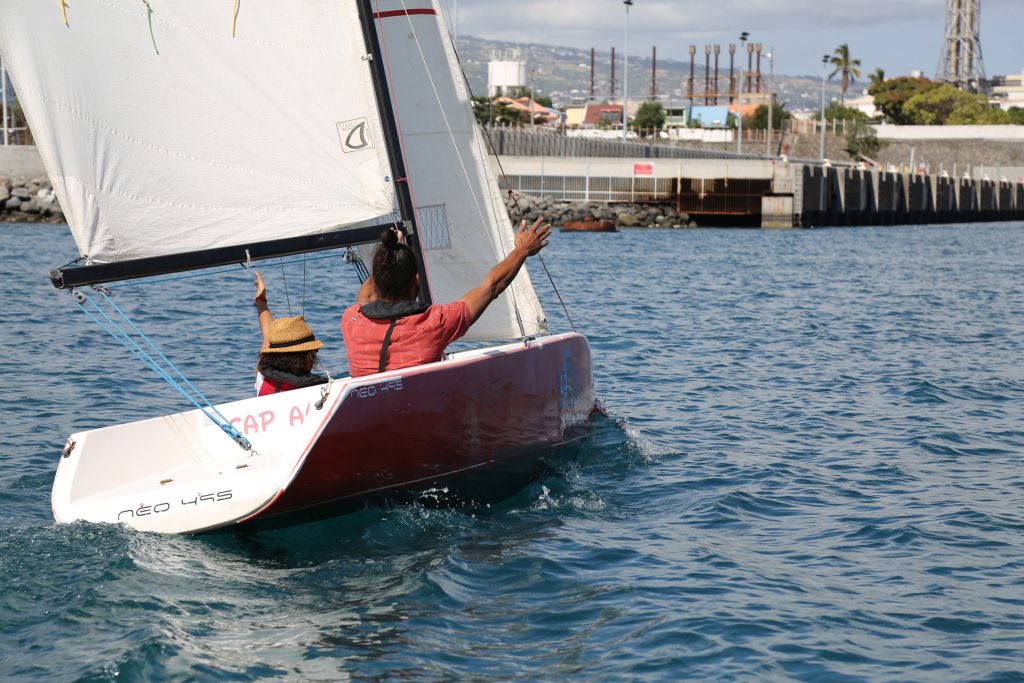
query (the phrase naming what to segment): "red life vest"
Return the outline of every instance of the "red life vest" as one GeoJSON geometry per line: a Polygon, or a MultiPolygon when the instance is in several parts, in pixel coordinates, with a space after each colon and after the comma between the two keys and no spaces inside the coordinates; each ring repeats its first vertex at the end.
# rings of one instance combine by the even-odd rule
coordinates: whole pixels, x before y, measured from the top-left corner
{"type": "Polygon", "coordinates": [[[269,379],[262,374],[258,372],[258,391],[257,395],[261,396],[288,391],[298,388],[298,387],[283,380],[275,380],[269,379]]]}

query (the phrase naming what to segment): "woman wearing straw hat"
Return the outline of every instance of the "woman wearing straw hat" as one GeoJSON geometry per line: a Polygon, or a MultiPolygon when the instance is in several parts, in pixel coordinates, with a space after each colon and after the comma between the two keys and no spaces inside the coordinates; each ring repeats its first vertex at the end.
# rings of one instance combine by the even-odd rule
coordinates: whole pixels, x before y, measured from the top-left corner
{"type": "Polygon", "coordinates": [[[266,288],[260,274],[255,272],[255,282],[257,293],[253,303],[257,309],[263,339],[258,362],[256,388],[259,396],[320,384],[327,381],[327,377],[311,372],[317,361],[317,351],[324,345],[315,336],[302,316],[274,318],[268,308],[266,288]]]}

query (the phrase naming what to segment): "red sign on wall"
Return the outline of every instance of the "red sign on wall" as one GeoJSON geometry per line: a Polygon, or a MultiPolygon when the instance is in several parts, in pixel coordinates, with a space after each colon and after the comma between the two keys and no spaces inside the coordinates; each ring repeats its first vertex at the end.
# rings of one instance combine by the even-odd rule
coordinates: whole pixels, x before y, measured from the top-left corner
{"type": "Polygon", "coordinates": [[[654,176],[654,163],[634,163],[633,170],[633,176],[654,176]]]}

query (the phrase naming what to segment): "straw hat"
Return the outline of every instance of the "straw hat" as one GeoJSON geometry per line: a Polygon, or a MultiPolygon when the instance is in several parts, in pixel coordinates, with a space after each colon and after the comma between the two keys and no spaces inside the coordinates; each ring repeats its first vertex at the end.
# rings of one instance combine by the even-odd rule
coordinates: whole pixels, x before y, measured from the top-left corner
{"type": "Polygon", "coordinates": [[[316,339],[313,332],[301,316],[274,319],[271,324],[268,336],[268,347],[263,353],[279,353],[307,351],[320,349],[324,344],[316,339]]]}

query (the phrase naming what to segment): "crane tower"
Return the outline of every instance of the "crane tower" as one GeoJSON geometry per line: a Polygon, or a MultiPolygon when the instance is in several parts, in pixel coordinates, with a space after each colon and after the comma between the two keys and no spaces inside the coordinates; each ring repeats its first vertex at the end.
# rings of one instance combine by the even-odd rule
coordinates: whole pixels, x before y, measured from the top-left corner
{"type": "Polygon", "coordinates": [[[937,72],[937,80],[948,83],[963,90],[978,91],[982,89],[985,77],[980,38],[980,8],[981,0],[946,0],[945,40],[937,72]]]}

